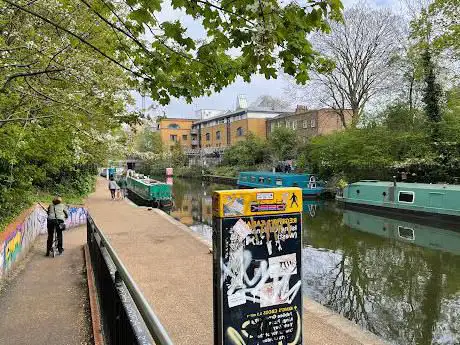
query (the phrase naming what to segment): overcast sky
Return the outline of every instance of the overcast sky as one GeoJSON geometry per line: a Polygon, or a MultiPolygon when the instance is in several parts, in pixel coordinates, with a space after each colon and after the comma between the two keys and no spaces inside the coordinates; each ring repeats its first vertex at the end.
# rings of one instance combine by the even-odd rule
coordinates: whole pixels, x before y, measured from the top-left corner
{"type": "MultiPolygon", "coordinates": [[[[260,95],[270,95],[276,97],[285,98],[284,92],[285,82],[281,76],[276,80],[267,80],[262,76],[253,76],[251,83],[246,83],[240,79],[220,92],[208,97],[201,97],[194,100],[192,104],[187,104],[183,99],[173,99],[169,105],[163,108],[167,117],[179,117],[181,118],[194,117],[195,111],[201,109],[235,109],[237,95],[242,94],[246,95],[248,102],[250,103],[256,100],[260,95]]],[[[183,24],[188,28],[189,35],[193,38],[198,38],[203,34],[200,25],[194,23],[190,17],[175,12],[170,8],[165,8],[162,15],[161,14],[159,20],[169,20],[180,19],[183,24]]],[[[399,7],[399,0],[368,0],[366,1],[361,1],[377,7],[399,7]]],[[[359,1],[349,0],[342,0],[346,8],[359,1]]],[[[140,110],[142,106],[141,97],[136,94],[137,106],[140,110]]],[[[145,101],[146,107],[149,107],[152,103],[150,99],[146,96],[145,101]]]]}

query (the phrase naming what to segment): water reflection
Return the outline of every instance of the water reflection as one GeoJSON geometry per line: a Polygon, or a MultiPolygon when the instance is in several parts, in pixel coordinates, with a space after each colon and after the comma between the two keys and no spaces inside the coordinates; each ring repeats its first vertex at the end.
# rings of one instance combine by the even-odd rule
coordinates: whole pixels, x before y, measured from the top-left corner
{"type": "MultiPolygon", "coordinates": [[[[303,283],[304,294],[325,305],[394,344],[403,345],[414,344],[418,345],[437,344],[449,345],[460,344],[460,233],[392,219],[340,209],[333,203],[305,202],[303,217],[304,228],[303,283]]],[[[175,179],[173,186],[175,205],[170,215],[175,217],[208,240],[211,240],[212,203],[211,194],[213,190],[233,188],[228,186],[203,184],[199,181],[175,179]]]]}

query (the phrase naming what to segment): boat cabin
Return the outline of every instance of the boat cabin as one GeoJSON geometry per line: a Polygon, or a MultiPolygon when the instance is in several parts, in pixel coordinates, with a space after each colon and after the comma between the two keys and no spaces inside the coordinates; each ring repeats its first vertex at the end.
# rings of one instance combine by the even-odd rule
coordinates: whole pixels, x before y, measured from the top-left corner
{"type": "Polygon", "coordinates": [[[312,194],[319,195],[323,191],[323,187],[319,185],[314,175],[310,174],[298,174],[278,173],[254,171],[252,172],[240,172],[239,177],[237,182],[238,186],[253,188],[299,187],[303,190],[303,194],[312,194]]]}

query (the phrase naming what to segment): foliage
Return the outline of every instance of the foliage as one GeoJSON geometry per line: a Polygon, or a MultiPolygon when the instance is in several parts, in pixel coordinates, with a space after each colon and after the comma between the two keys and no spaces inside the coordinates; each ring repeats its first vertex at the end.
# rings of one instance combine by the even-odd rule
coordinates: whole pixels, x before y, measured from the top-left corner
{"type": "MultiPolygon", "coordinates": [[[[0,218],[5,219],[20,213],[22,209],[38,198],[41,193],[63,194],[78,197],[88,192],[94,180],[90,177],[96,173],[95,166],[104,162],[109,148],[113,146],[114,132],[122,122],[129,122],[136,116],[126,112],[127,105],[131,100],[128,90],[129,79],[118,67],[108,64],[91,50],[38,18],[14,9],[2,2],[0,6],[0,94],[0,218]]],[[[78,25],[89,41],[103,42],[107,49],[112,49],[115,38],[112,30],[95,26],[92,17],[80,7],[73,8],[72,14],[64,11],[61,4],[55,1],[29,3],[28,9],[38,9],[47,13],[49,17],[66,25],[77,25],[73,17],[78,18],[78,25]]]]}
{"type": "Polygon", "coordinates": [[[308,78],[308,70],[320,57],[313,50],[308,38],[311,32],[329,30],[329,21],[340,19],[342,6],[339,0],[309,1],[301,5],[294,1],[280,3],[275,0],[195,1],[171,0],[173,11],[160,0],[128,0],[108,3],[104,0],[54,0],[49,3],[55,5],[52,12],[35,2],[28,6],[13,0],[3,0],[2,7],[27,14],[27,18],[39,18],[48,25],[54,26],[59,34],[81,49],[90,50],[107,61],[132,74],[133,85],[149,92],[152,99],[163,104],[169,103],[171,97],[183,97],[190,102],[193,98],[221,90],[239,77],[248,82],[252,75],[258,73],[268,78],[276,78],[279,65],[285,73],[295,77],[298,82],[305,82],[308,78]],[[178,12],[191,17],[205,37],[192,38],[192,33],[178,20],[159,20],[165,12],[178,12]],[[115,36],[94,40],[87,32],[98,31],[112,31],[115,36]],[[86,23],[81,23],[78,14],[82,11],[82,16],[92,18],[86,23]],[[63,14],[70,20],[58,20],[63,14]],[[92,26],[88,23],[99,23],[92,26]]]}
{"type": "Polygon", "coordinates": [[[159,132],[155,132],[147,128],[143,128],[140,132],[137,137],[137,147],[138,151],[143,152],[161,153],[163,150],[163,146],[159,132]]]}
{"type": "Polygon", "coordinates": [[[429,120],[434,123],[437,123],[441,121],[441,105],[440,105],[442,93],[440,85],[437,83],[434,69],[435,69],[430,50],[427,48],[424,52],[422,57],[425,75],[424,77],[426,86],[424,92],[423,102],[425,103],[425,108],[426,114],[429,120]]]}
{"type": "Polygon", "coordinates": [[[365,178],[390,179],[394,172],[392,166],[395,162],[404,160],[408,157],[425,158],[430,149],[426,135],[422,133],[416,133],[402,130],[398,132],[388,130],[383,126],[377,126],[369,128],[352,129],[326,136],[320,136],[312,139],[303,153],[299,162],[301,168],[310,169],[326,178],[334,174],[344,173],[348,179],[353,180],[365,178]]]}
{"type": "Polygon", "coordinates": [[[296,131],[289,128],[283,127],[277,127],[270,134],[268,142],[270,149],[275,161],[282,161],[295,158],[296,153],[299,140],[296,131]]]}
{"type": "Polygon", "coordinates": [[[266,142],[260,138],[256,137],[253,133],[249,133],[244,140],[240,141],[225,151],[223,161],[223,165],[238,166],[252,166],[263,163],[268,162],[270,158],[268,147],[266,142]]]}

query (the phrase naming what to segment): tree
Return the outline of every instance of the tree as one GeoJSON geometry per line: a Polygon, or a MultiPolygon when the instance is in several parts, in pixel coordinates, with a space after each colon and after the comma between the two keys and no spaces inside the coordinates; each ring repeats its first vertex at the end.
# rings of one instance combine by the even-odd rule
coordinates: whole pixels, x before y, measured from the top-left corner
{"type": "Polygon", "coordinates": [[[269,108],[273,110],[284,110],[288,109],[292,106],[290,102],[286,100],[268,95],[263,95],[259,97],[258,97],[256,101],[251,104],[251,107],[256,107],[269,108]]]}
{"type": "Polygon", "coordinates": [[[312,39],[315,49],[329,59],[321,64],[317,64],[313,74],[312,82],[305,88],[294,87],[294,91],[310,103],[326,105],[336,110],[344,127],[356,127],[366,105],[373,99],[383,96],[391,88],[395,74],[393,63],[393,59],[400,49],[400,25],[402,18],[385,9],[372,9],[362,4],[358,4],[344,12],[344,23],[331,23],[331,33],[313,35],[312,39]],[[351,123],[347,123],[344,109],[352,109],[352,118],[351,123]]]}
{"type": "Polygon", "coordinates": [[[268,142],[269,146],[271,150],[274,161],[281,161],[294,158],[298,147],[298,137],[295,131],[289,128],[283,127],[279,127],[274,129],[270,134],[268,142]]]}
{"type": "MultiPolygon", "coordinates": [[[[235,1],[219,0],[171,0],[173,10],[180,11],[193,18],[197,26],[201,27],[206,36],[193,39],[180,21],[160,20],[158,15],[164,8],[162,0],[131,0],[112,2],[101,0],[55,0],[55,11],[49,12],[37,1],[22,4],[16,0],[1,0],[2,10],[21,12],[28,18],[34,18],[55,29],[62,37],[82,49],[89,50],[132,76],[132,82],[141,93],[148,91],[152,99],[163,104],[169,103],[171,97],[183,97],[190,102],[193,98],[221,90],[240,77],[247,81],[257,72],[268,78],[276,78],[279,65],[287,75],[293,75],[297,81],[303,83],[308,79],[308,70],[319,57],[313,51],[307,36],[316,31],[327,31],[329,27],[328,20],[340,20],[342,5],[340,0],[328,0],[312,1],[303,6],[294,1],[280,3],[274,0],[239,0],[235,1]],[[95,40],[90,32],[110,29],[116,37],[106,47],[107,40],[95,40]],[[96,25],[82,25],[74,14],[84,10],[96,25]],[[59,20],[64,15],[67,20],[59,20]]],[[[60,72],[56,69],[45,72],[49,74],[60,72]]]]}
{"type": "MultiPolygon", "coordinates": [[[[114,144],[114,132],[122,122],[129,122],[132,117],[126,109],[131,100],[127,75],[116,66],[108,64],[87,47],[71,39],[40,19],[5,5],[0,0],[0,219],[4,220],[34,200],[36,190],[78,195],[90,190],[96,166],[103,163],[109,150],[114,144]]],[[[86,30],[88,39],[104,42],[106,49],[111,49],[114,38],[112,30],[95,26],[93,19],[85,10],[75,8],[75,16],[82,31],[86,30]]],[[[52,19],[69,26],[75,20],[55,2],[29,2],[28,8],[38,7],[52,19]]]]}
{"type": "Polygon", "coordinates": [[[137,147],[140,152],[150,152],[158,154],[163,151],[163,146],[159,132],[155,132],[148,128],[143,128],[138,136],[137,143],[137,147]]]}

